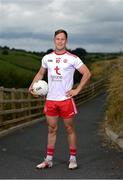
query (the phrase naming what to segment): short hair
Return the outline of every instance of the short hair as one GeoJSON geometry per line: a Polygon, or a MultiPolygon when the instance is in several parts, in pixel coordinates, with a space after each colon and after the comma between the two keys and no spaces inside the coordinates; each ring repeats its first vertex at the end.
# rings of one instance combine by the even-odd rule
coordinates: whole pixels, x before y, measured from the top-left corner
{"type": "Polygon", "coordinates": [[[64,33],[66,37],[66,40],[68,38],[68,34],[67,31],[63,30],[64,29],[60,29],[56,31],[55,30],[54,37],[57,35],[61,33],[64,33]]]}

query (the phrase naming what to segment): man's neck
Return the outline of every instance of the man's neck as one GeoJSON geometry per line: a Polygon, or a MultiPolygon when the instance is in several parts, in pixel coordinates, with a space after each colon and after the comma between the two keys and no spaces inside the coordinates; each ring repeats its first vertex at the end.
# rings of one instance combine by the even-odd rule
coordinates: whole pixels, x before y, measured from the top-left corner
{"type": "Polygon", "coordinates": [[[55,49],[55,53],[59,55],[64,54],[66,53],[66,49],[60,50],[55,49]]]}

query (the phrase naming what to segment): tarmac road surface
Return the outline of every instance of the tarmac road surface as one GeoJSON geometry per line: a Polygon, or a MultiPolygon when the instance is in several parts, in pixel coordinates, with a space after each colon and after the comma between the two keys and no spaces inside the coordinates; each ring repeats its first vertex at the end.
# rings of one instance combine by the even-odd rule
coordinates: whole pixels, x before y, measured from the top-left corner
{"type": "Polygon", "coordinates": [[[103,139],[99,132],[100,130],[100,124],[103,120],[105,109],[105,103],[106,95],[101,95],[81,105],[78,109],[78,114],[75,119],[75,122],[78,140],[78,151],[77,158],[79,167],[75,170],[68,170],[68,166],[69,153],[66,133],[64,128],[63,121],[60,119],[54,160],[54,166],[50,169],[38,170],[34,167],[44,159],[46,150],[47,142],[47,126],[45,121],[36,123],[31,126],[23,128],[5,136],[0,138],[0,178],[3,179],[52,179],[123,179],[123,152],[119,151],[114,148],[110,148],[107,146],[103,146],[103,139]]]}

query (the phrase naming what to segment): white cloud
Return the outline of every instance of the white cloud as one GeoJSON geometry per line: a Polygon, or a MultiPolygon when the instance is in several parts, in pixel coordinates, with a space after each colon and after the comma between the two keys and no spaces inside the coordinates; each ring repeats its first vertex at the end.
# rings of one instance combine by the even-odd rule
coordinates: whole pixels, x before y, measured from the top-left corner
{"type": "Polygon", "coordinates": [[[123,42],[123,5],[123,0],[60,0],[1,0],[0,7],[0,34],[1,42],[6,44],[10,44],[16,47],[21,46],[26,48],[26,49],[30,48],[31,50],[35,49],[39,50],[39,44],[44,51],[51,46],[52,37],[55,30],[60,28],[64,28],[68,31],[70,39],[69,43],[70,47],[79,47],[84,45],[89,51],[96,51],[100,49],[112,51],[120,49],[121,50],[123,42]],[[31,42],[29,45],[20,39],[26,39],[26,41],[31,42]],[[43,40],[42,45],[39,41],[43,40]],[[38,41],[40,43],[34,43],[38,41]]]}

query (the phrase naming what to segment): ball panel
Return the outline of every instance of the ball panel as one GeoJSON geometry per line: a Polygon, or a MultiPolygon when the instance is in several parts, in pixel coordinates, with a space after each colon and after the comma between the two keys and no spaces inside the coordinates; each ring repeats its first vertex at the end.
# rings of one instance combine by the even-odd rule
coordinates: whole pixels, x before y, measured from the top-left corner
{"type": "Polygon", "coordinates": [[[46,95],[48,91],[48,85],[46,81],[42,80],[40,80],[36,81],[33,85],[33,90],[36,95],[46,95]]]}

